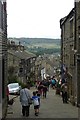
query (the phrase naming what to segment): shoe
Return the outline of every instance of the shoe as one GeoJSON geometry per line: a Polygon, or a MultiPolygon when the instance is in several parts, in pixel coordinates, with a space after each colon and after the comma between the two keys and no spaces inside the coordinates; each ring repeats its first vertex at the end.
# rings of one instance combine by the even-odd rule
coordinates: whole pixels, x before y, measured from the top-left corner
{"type": "Polygon", "coordinates": [[[69,104],[68,103],[67,100],[65,103],[69,104]]]}
{"type": "Polygon", "coordinates": [[[35,115],[38,116],[38,114],[35,115]]]}
{"type": "Polygon", "coordinates": [[[36,114],[35,112],[35,116],[38,116],[37,112],[36,114]]]}
{"type": "Polygon", "coordinates": [[[30,116],[28,115],[30,114],[26,114],[26,117],[30,116]]]}

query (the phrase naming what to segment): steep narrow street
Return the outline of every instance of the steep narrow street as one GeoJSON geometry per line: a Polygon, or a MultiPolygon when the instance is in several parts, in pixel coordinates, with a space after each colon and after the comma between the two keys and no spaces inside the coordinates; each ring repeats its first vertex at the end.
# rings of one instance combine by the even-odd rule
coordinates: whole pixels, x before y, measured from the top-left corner
{"type": "MultiPolygon", "coordinates": [[[[72,105],[71,103],[65,104],[63,104],[62,99],[60,95],[56,95],[55,90],[51,89],[50,90],[47,95],[47,98],[45,99],[41,98],[41,104],[39,116],[35,116],[34,114],[34,110],[33,105],[31,105],[30,110],[30,116],[27,118],[78,118],[78,109],[77,107],[72,105]]],[[[21,105],[19,101],[19,97],[15,98],[15,101],[13,105],[8,107],[7,115],[6,118],[24,118],[21,113],[21,105]]],[[[35,89],[36,88],[31,88],[31,91],[34,91],[35,89]]]]}

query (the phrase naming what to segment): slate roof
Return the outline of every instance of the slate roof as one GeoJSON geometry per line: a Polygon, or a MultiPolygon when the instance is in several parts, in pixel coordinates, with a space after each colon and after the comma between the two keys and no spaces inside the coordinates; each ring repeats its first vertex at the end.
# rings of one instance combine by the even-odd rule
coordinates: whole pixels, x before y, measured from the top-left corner
{"type": "Polygon", "coordinates": [[[68,15],[63,18],[60,19],[60,28],[64,23],[70,16],[71,14],[72,16],[71,17],[74,15],[75,9],[74,7],[69,13],[68,15]]]}
{"type": "Polygon", "coordinates": [[[8,50],[8,54],[9,53],[21,59],[27,59],[31,58],[36,57],[36,55],[28,52],[26,51],[18,51],[12,50],[8,50]]]}

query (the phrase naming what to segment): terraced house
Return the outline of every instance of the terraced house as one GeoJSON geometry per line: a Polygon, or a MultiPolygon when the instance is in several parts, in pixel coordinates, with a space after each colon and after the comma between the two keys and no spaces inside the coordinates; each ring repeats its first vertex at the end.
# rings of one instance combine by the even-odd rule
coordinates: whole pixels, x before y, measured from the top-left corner
{"type": "Polygon", "coordinates": [[[62,65],[64,65],[66,69],[66,73],[65,71],[66,76],[65,79],[67,80],[68,84],[69,92],[68,90],[69,99],[72,103],[77,105],[78,107],[80,103],[80,89],[79,91],[80,87],[80,2],[75,2],[75,6],[74,7],[67,16],[66,16],[60,20],[61,36],[61,57],[62,65]]]}
{"type": "MultiPolygon", "coordinates": [[[[17,76],[19,81],[20,82],[25,83],[29,82],[32,78],[32,76],[35,81],[35,65],[36,55],[35,55],[31,53],[26,51],[23,45],[22,46],[19,41],[19,44],[15,44],[15,42],[14,41],[10,41],[10,43],[8,40],[8,70],[11,71],[11,68],[15,70],[11,73],[15,74],[12,76],[17,76]]],[[[9,82],[16,82],[14,81],[10,80],[9,82]]],[[[11,75],[10,78],[11,79],[11,75]]]]}
{"type": "Polygon", "coordinates": [[[1,117],[5,117],[6,111],[7,102],[6,95],[6,87],[4,86],[7,86],[7,15],[6,4],[6,0],[0,0],[0,100],[1,106],[0,104],[1,108],[0,110],[3,110],[1,111],[0,112],[1,117]]]}
{"type": "Polygon", "coordinates": [[[75,64],[76,68],[75,66],[76,71],[75,69],[76,74],[77,86],[77,106],[79,106],[80,108],[80,1],[76,1],[78,2],[75,2],[75,46],[74,50],[76,50],[75,59],[75,64]]]}

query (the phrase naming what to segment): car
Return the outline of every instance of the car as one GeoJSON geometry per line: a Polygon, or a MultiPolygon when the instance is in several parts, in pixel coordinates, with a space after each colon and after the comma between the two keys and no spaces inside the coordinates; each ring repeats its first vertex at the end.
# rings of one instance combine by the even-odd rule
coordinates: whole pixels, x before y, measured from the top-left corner
{"type": "Polygon", "coordinates": [[[9,94],[15,94],[19,95],[20,94],[21,86],[20,87],[19,83],[10,83],[9,85],[8,83],[9,94]]]}

